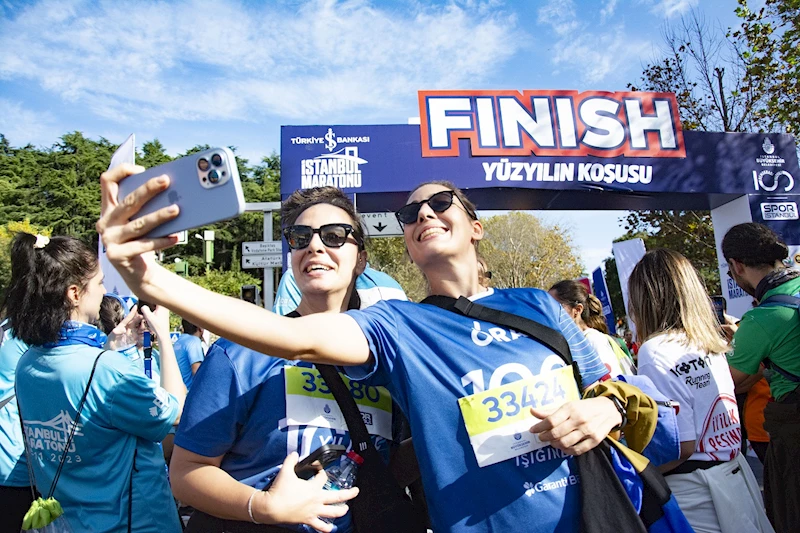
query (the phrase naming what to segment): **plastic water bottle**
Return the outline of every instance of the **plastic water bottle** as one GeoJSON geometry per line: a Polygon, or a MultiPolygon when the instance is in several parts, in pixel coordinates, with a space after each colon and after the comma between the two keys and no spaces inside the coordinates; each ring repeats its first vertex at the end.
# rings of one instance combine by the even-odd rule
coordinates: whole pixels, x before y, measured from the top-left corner
{"type": "MultiPolygon", "coordinates": [[[[342,457],[339,463],[333,465],[326,469],[328,480],[324,486],[324,490],[342,490],[352,488],[355,482],[358,468],[365,461],[362,457],[352,450],[342,457]]],[[[331,524],[335,519],[321,517],[321,520],[331,524]]]]}

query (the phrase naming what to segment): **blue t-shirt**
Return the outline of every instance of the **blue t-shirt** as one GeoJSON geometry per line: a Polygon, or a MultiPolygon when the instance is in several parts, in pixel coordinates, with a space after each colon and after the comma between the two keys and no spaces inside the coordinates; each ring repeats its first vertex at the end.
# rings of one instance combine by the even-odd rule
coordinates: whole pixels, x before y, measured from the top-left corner
{"type": "Polygon", "coordinates": [[[204,357],[204,353],[201,339],[195,335],[181,334],[177,341],[173,345],[173,347],[183,381],[188,391],[192,387],[193,380],[192,365],[203,361],[204,357]]]}
{"type": "MultiPolygon", "coordinates": [[[[287,425],[286,416],[287,405],[284,370],[286,366],[312,367],[310,363],[288,361],[264,355],[221,338],[211,348],[195,376],[192,388],[188,394],[175,440],[177,446],[206,457],[224,456],[219,467],[238,481],[262,490],[274,478],[287,455],[295,450],[303,458],[323,444],[340,444],[349,448],[350,441],[348,432],[310,426],[287,425]]],[[[374,437],[376,448],[388,459],[389,442],[381,437],[374,437]]],[[[347,532],[351,529],[349,516],[335,521],[336,532],[347,532]]],[[[299,525],[285,526],[303,532],[314,532],[310,527],[299,525]]]]}
{"type": "MultiPolygon", "coordinates": [[[[15,487],[30,486],[19,418],[17,400],[14,396],[0,411],[0,486],[15,487]]],[[[4,400],[14,394],[15,372],[18,361],[28,348],[26,344],[13,336],[11,329],[6,329],[0,352],[0,401],[4,400]]]]}
{"type": "MultiPolygon", "coordinates": [[[[54,495],[64,509],[64,515],[73,531],[126,531],[128,522],[129,488],[132,494],[132,531],[157,533],[182,531],[166,475],[163,454],[158,444],[168,433],[177,415],[178,403],[174,397],[145,376],[128,358],[114,351],[107,351],[100,357],[75,434],[54,495]]],[[[50,348],[32,347],[20,360],[17,370],[17,391],[38,489],[45,495],[53,479],[94,363],[102,349],[82,344],[50,348]]]]}
{"type": "MultiPolygon", "coordinates": [[[[431,305],[397,301],[382,301],[365,310],[348,311],[364,332],[375,360],[374,365],[346,368],[348,375],[375,385],[387,386],[409,420],[422,475],[433,528],[437,533],[520,532],[578,532],[579,516],[579,476],[573,459],[550,446],[482,468],[478,466],[457,401],[459,398],[563,366],[562,359],[536,341],[491,323],[478,321],[431,305]]],[[[485,306],[521,315],[563,332],[586,386],[607,375],[605,367],[585,337],[556,301],[545,292],[537,289],[489,290],[472,298],[485,306]]]]}

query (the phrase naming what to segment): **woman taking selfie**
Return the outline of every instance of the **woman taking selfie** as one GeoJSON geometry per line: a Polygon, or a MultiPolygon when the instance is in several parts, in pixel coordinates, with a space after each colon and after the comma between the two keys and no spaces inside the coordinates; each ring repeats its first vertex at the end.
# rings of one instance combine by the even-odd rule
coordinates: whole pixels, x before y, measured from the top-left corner
{"type": "MultiPolygon", "coordinates": [[[[255,350],[284,358],[349,366],[347,373],[372,385],[386,385],[409,419],[434,529],[437,533],[458,532],[578,531],[579,520],[578,478],[571,454],[581,454],[595,447],[623,418],[613,402],[606,398],[567,401],[580,393],[559,355],[529,337],[432,305],[391,300],[345,313],[317,313],[293,319],[281,317],[239,301],[209,292],[161,268],[147,252],[174,244],[175,237],[151,239],[141,236],[178,213],[174,205],[130,223],[130,219],[150,197],[167,188],[168,177],[155,178],[135,191],[123,206],[117,200],[118,182],[142,168],[120,166],[102,175],[103,215],[98,224],[109,257],[129,284],[149,299],[172,307],[181,315],[255,350]],[[504,426],[506,416],[519,415],[519,431],[502,438],[529,439],[532,433],[549,447],[515,456],[500,452],[484,453],[479,445],[482,414],[475,414],[482,399],[490,411],[490,430],[504,426]],[[550,396],[525,396],[526,406],[515,388],[521,378],[545,381],[550,396]]],[[[467,297],[482,304],[525,316],[563,333],[586,386],[607,375],[604,367],[573,322],[546,292],[533,289],[483,290],[479,284],[477,246],[484,233],[471,202],[451,183],[433,182],[419,186],[397,213],[410,257],[426,277],[433,295],[467,297]]]]}
{"type": "MultiPolygon", "coordinates": [[[[170,469],[173,491],[180,501],[204,513],[193,516],[186,530],[211,533],[245,531],[291,531],[312,532],[309,526],[326,532],[333,526],[316,518],[317,514],[340,518],[333,523],[336,533],[349,533],[353,527],[345,506],[328,506],[312,512],[310,524],[268,529],[253,524],[275,522],[263,512],[263,501],[271,497],[263,490],[274,479],[287,455],[294,454],[305,457],[327,442],[349,447],[351,438],[345,428],[323,427],[314,420],[325,415],[320,409],[314,410],[313,416],[303,415],[294,406],[313,397],[302,393],[310,389],[324,391],[328,387],[313,365],[269,357],[221,338],[212,346],[194,379],[176,441],[176,446],[170,469]],[[289,397],[286,383],[299,380],[301,386],[289,397]]],[[[359,217],[350,201],[338,188],[325,187],[294,192],[283,204],[281,210],[284,233],[291,248],[291,266],[301,299],[293,316],[304,316],[316,313],[340,313],[357,306],[357,295],[353,301],[355,280],[365,268],[364,231],[359,217]]],[[[373,442],[388,462],[391,433],[391,411],[374,413],[384,417],[382,436],[373,437],[373,442]]],[[[326,479],[323,475],[313,482],[319,484],[326,479]]]]}
{"type": "Polygon", "coordinates": [[[741,432],[733,383],[725,354],[729,347],[721,334],[710,299],[695,269],[685,257],[671,250],[659,249],[647,253],[635,267],[629,280],[630,313],[635,324],[638,337],[643,340],[639,352],[639,374],[649,377],[661,392],[680,404],[677,419],[681,445],[681,458],[660,467],[673,493],[690,524],[698,532],[772,531],[764,513],[757,484],[748,464],[741,455],[741,432]]]}

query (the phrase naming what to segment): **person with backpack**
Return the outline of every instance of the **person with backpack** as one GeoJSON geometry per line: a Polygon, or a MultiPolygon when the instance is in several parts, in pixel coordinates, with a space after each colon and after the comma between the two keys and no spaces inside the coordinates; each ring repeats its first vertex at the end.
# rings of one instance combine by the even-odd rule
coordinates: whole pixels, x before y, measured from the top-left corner
{"type": "Polygon", "coordinates": [[[764,463],[764,491],[766,511],[777,532],[795,531],[800,521],[800,415],[800,319],[798,315],[800,304],[800,272],[786,267],[783,262],[789,255],[788,247],[772,230],[762,224],[744,223],[732,227],[722,240],[722,252],[729,267],[729,274],[743,290],[757,301],[758,305],[744,315],[738,326],[725,326],[734,330],[733,353],[728,360],[732,376],[738,390],[744,392],[761,379],[760,365],[764,365],[773,401],[769,402],[764,410],[764,426],[770,438],[764,463]]]}

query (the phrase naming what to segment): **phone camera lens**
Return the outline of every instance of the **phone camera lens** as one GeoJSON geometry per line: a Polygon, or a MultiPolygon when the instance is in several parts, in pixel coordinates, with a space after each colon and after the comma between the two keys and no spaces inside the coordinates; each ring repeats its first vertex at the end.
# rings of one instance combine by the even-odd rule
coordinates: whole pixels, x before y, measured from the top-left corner
{"type": "Polygon", "coordinates": [[[201,158],[200,160],[199,158],[197,165],[199,169],[199,170],[204,171],[208,170],[209,166],[209,162],[206,158],[201,158]]]}
{"type": "Polygon", "coordinates": [[[220,178],[219,173],[215,170],[211,170],[208,175],[208,179],[211,183],[215,184],[219,182],[220,178]]]}
{"type": "Polygon", "coordinates": [[[213,165],[217,167],[222,165],[222,158],[220,154],[213,154],[211,158],[211,161],[213,165]]]}

